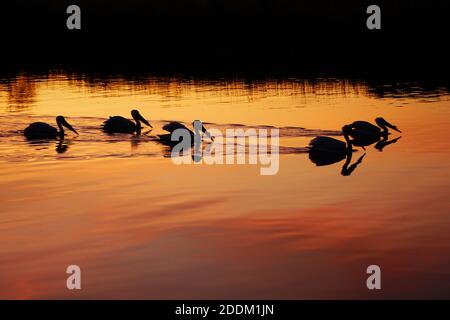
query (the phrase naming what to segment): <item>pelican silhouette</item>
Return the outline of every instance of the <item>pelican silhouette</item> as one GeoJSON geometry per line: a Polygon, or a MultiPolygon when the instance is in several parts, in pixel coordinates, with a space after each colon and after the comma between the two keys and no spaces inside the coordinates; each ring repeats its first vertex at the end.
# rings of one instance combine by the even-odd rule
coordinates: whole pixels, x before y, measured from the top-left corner
{"type": "Polygon", "coordinates": [[[111,117],[103,123],[103,130],[108,133],[131,133],[129,134],[135,133],[139,135],[141,132],[141,122],[150,127],[153,128],[149,122],[140,114],[138,110],[132,110],[131,115],[135,122],[120,116],[113,116],[111,117]]]}
{"type": "Polygon", "coordinates": [[[319,136],[310,141],[308,148],[310,160],[314,163],[319,166],[327,165],[338,162],[344,159],[347,155],[349,153],[353,152],[352,145],[349,135],[351,128],[348,126],[344,126],[342,129],[343,134],[346,142],[329,137],[325,136],[319,136]]]}
{"type": "Polygon", "coordinates": [[[173,145],[178,143],[178,141],[172,141],[172,133],[179,129],[186,130],[190,135],[190,144],[193,145],[196,138],[201,139],[201,132],[213,141],[214,141],[214,137],[207,131],[200,120],[196,120],[193,122],[194,132],[188,128],[183,124],[179,122],[171,122],[163,126],[163,130],[169,132],[168,134],[164,134],[158,135],[159,141],[164,144],[169,145],[173,145]]]}
{"type": "Polygon", "coordinates": [[[309,157],[312,162],[318,166],[327,166],[341,161],[346,158],[346,160],[341,170],[341,175],[346,176],[350,176],[361,163],[366,155],[365,153],[361,156],[359,158],[354,164],[350,165],[352,160],[353,151],[352,146],[353,144],[348,135],[351,129],[349,126],[344,126],[342,129],[346,143],[342,141],[333,138],[321,136],[314,138],[310,143],[309,148],[310,150],[309,157]]]}
{"type": "Polygon", "coordinates": [[[325,136],[319,136],[310,141],[308,148],[310,152],[318,152],[340,154],[346,154],[347,150],[352,150],[352,144],[349,135],[351,131],[351,127],[347,125],[342,128],[342,132],[344,136],[346,142],[329,137],[325,136]]]}
{"type": "Polygon", "coordinates": [[[365,121],[356,121],[349,125],[350,128],[349,135],[353,138],[360,141],[366,141],[368,142],[373,141],[372,143],[376,142],[380,138],[389,134],[388,128],[389,128],[398,132],[401,132],[396,126],[391,124],[381,117],[379,117],[374,120],[377,125],[375,125],[365,121]]]}
{"type": "Polygon", "coordinates": [[[56,128],[46,123],[40,122],[35,122],[29,125],[24,131],[24,136],[28,139],[54,139],[58,137],[63,138],[64,136],[64,127],[78,134],[76,130],[69,124],[63,116],[60,115],[56,117],[56,122],[59,129],[59,132],[57,128],[56,128]]]}

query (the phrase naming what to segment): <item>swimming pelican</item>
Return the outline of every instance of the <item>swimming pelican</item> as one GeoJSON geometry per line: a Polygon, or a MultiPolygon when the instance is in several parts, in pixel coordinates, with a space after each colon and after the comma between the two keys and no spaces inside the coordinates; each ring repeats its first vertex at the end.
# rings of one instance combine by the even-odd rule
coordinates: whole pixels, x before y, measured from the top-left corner
{"type": "Polygon", "coordinates": [[[349,135],[351,128],[348,126],[344,126],[342,129],[343,134],[346,142],[329,137],[325,136],[319,136],[310,141],[308,148],[309,148],[309,154],[310,160],[314,163],[319,166],[327,165],[338,162],[344,159],[348,154],[353,152],[352,145],[349,135]]]}
{"type": "Polygon", "coordinates": [[[352,144],[349,137],[349,133],[352,131],[349,125],[342,127],[342,131],[346,142],[329,137],[325,136],[319,136],[310,141],[308,148],[309,148],[310,152],[318,152],[340,154],[346,154],[350,150],[352,150],[352,144]]]}
{"type": "Polygon", "coordinates": [[[179,122],[171,122],[163,126],[164,130],[170,132],[167,134],[158,135],[161,143],[170,145],[177,144],[179,141],[172,141],[172,133],[178,129],[182,129],[187,131],[190,135],[191,138],[190,141],[193,146],[195,138],[201,136],[200,130],[209,138],[214,142],[214,137],[207,131],[200,120],[196,120],[193,122],[194,132],[186,127],[186,126],[179,122]]]}
{"type": "Polygon", "coordinates": [[[59,130],[52,126],[46,123],[40,122],[36,122],[31,124],[24,130],[24,134],[27,139],[54,139],[58,137],[63,138],[64,136],[64,127],[78,134],[76,130],[67,122],[63,116],[56,116],[56,122],[59,130]]]}
{"type": "Polygon", "coordinates": [[[111,117],[103,123],[103,130],[108,133],[132,133],[137,132],[135,133],[139,135],[141,132],[141,122],[152,128],[151,124],[140,114],[138,110],[131,110],[131,114],[136,123],[134,123],[130,120],[120,116],[113,116],[111,117]]]}
{"type": "Polygon", "coordinates": [[[363,141],[365,140],[372,141],[376,139],[374,142],[381,137],[389,134],[388,129],[389,128],[398,132],[402,132],[396,127],[388,122],[383,118],[380,117],[375,119],[377,126],[368,122],[364,121],[356,121],[349,125],[351,129],[349,134],[352,138],[363,141]]]}

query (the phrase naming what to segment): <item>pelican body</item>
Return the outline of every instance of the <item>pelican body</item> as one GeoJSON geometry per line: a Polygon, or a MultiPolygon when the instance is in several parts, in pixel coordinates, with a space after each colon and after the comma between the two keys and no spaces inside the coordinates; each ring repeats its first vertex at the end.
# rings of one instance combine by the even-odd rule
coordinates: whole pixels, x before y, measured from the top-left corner
{"type": "Polygon", "coordinates": [[[132,133],[141,134],[141,122],[148,126],[152,128],[151,124],[136,110],[132,110],[131,113],[132,117],[135,121],[135,122],[120,116],[112,116],[107,120],[103,124],[103,130],[108,133],[125,133],[134,134],[132,133]]]}
{"type": "Polygon", "coordinates": [[[56,128],[46,123],[42,122],[36,122],[29,125],[24,131],[24,136],[28,139],[54,139],[58,137],[63,138],[64,136],[64,127],[78,134],[76,130],[67,122],[63,116],[56,116],[56,122],[59,129],[59,132],[57,128],[56,128]]]}
{"type": "Polygon", "coordinates": [[[188,128],[183,124],[179,122],[171,122],[163,126],[163,130],[164,130],[170,133],[166,134],[158,135],[160,142],[166,144],[170,145],[177,144],[179,141],[172,141],[172,133],[179,129],[186,130],[190,134],[191,138],[191,145],[193,145],[196,137],[200,137],[200,131],[203,133],[213,141],[214,141],[214,137],[209,133],[203,125],[201,121],[197,120],[193,121],[194,132],[188,128]]]}
{"type": "Polygon", "coordinates": [[[309,154],[310,160],[314,163],[319,166],[327,165],[338,162],[342,160],[350,153],[352,153],[352,144],[349,137],[350,129],[352,129],[348,126],[344,126],[342,129],[346,142],[329,137],[325,136],[319,136],[310,141],[308,148],[309,148],[309,154]]]}
{"type": "Polygon", "coordinates": [[[350,128],[349,135],[353,138],[357,140],[364,141],[371,141],[376,142],[380,138],[389,134],[388,128],[389,128],[398,132],[402,132],[396,127],[388,122],[383,118],[380,117],[375,119],[375,123],[378,125],[375,125],[365,121],[356,121],[349,125],[350,128]]]}
{"type": "Polygon", "coordinates": [[[310,152],[316,152],[334,154],[346,154],[349,150],[352,151],[352,145],[351,141],[349,137],[349,133],[351,132],[351,128],[348,126],[343,126],[342,131],[346,142],[329,137],[325,136],[319,136],[310,141],[308,148],[309,148],[310,152]]]}

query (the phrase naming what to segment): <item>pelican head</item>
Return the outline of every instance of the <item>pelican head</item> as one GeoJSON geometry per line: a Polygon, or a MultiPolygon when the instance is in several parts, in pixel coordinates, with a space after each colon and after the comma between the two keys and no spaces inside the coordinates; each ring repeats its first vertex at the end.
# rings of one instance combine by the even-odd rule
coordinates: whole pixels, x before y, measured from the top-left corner
{"type": "Polygon", "coordinates": [[[201,131],[200,130],[212,141],[214,141],[214,136],[211,135],[209,131],[205,128],[200,120],[195,120],[193,123],[194,130],[197,132],[201,131]]]}
{"type": "Polygon", "coordinates": [[[350,135],[350,134],[352,130],[352,129],[351,125],[344,125],[342,128],[342,133],[345,135],[350,135]]]}
{"type": "Polygon", "coordinates": [[[342,132],[347,144],[347,148],[348,150],[352,150],[352,145],[351,141],[349,137],[350,136],[352,132],[352,128],[351,125],[344,125],[342,128],[342,132]]]}
{"type": "Polygon", "coordinates": [[[58,126],[60,130],[60,135],[63,135],[64,133],[64,131],[63,126],[77,134],[79,133],[66,121],[66,119],[62,116],[60,115],[56,117],[56,121],[58,126]]]}
{"type": "Polygon", "coordinates": [[[151,128],[153,128],[151,124],[140,114],[138,110],[133,110],[132,109],[131,114],[133,118],[137,123],[142,122],[151,128]]]}
{"type": "Polygon", "coordinates": [[[384,119],[385,118],[379,117],[375,119],[376,124],[381,128],[383,129],[386,134],[388,131],[387,127],[388,128],[389,128],[396,131],[401,133],[401,132],[396,126],[391,124],[384,119]]]}
{"type": "Polygon", "coordinates": [[[353,129],[351,125],[344,125],[342,128],[342,132],[344,136],[344,137],[346,140],[349,139],[349,135],[350,137],[353,131],[353,129]]]}

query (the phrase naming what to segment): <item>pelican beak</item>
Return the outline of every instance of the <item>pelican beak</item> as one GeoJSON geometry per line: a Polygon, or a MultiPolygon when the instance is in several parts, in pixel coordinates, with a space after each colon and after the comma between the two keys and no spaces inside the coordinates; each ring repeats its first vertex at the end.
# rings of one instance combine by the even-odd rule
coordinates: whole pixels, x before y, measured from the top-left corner
{"type": "Polygon", "coordinates": [[[391,124],[387,122],[386,123],[385,125],[389,128],[398,132],[401,133],[401,132],[396,126],[391,124]]]}
{"type": "Polygon", "coordinates": [[[66,127],[68,129],[72,131],[78,135],[78,132],[64,119],[62,123],[62,125],[66,127]]]}
{"type": "Polygon", "coordinates": [[[396,127],[396,126],[389,123],[390,122],[385,121],[385,123],[386,127],[387,127],[400,133],[402,132],[396,127]]]}
{"type": "Polygon", "coordinates": [[[210,141],[214,141],[215,137],[211,135],[209,131],[208,132],[204,126],[202,126],[202,130],[205,135],[210,139],[212,140],[210,141]]]}
{"type": "Polygon", "coordinates": [[[151,128],[153,128],[151,124],[144,118],[143,119],[142,115],[139,114],[139,120],[151,128]]]}

